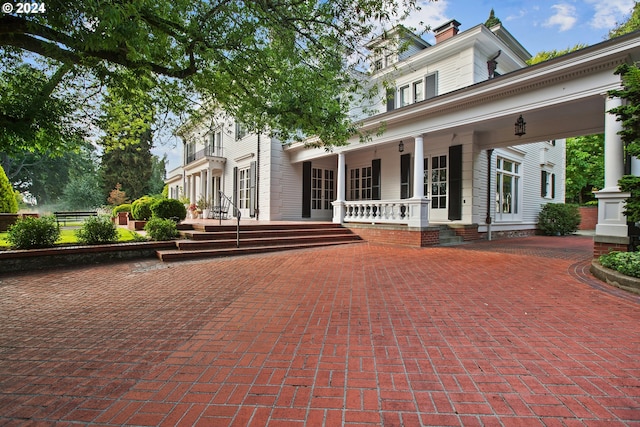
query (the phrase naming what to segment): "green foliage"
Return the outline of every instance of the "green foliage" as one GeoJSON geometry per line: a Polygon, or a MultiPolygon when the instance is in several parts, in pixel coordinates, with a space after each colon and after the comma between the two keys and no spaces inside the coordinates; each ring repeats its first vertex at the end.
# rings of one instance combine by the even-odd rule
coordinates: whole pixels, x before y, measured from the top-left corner
{"type": "Polygon", "coordinates": [[[625,208],[624,213],[627,217],[627,220],[631,222],[640,222],[640,177],[631,175],[625,175],[618,181],[621,191],[630,193],[630,197],[625,200],[625,208]]]}
{"type": "MultiPolygon", "coordinates": [[[[73,150],[81,144],[84,133],[82,126],[74,121],[72,113],[77,108],[77,99],[67,91],[61,90],[60,85],[62,79],[71,76],[71,65],[61,65],[50,62],[45,63],[42,69],[36,68],[34,62],[10,61],[3,61],[3,67],[0,73],[0,142],[0,152],[9,156],[22,155],[26,152],[50,156],[60,155],[67,150],[73,150]]],[[[4,15],[1,19],[6,20],[9,15],[4,15]]]]}
{"type": "Polygon", "coordinates": [[[55,217],[51,216],[46,216],[41,218],[27,217],[18,220],[14,225],[9,228],[7,235],[7,239],[11,247],[18,249],[23,249],[44,248],[53,246],[60,236],[60,230],[57,224],[55,217]]]}
{"type": "Polygon", "coordinates": [[[616,27],[609,32],[609,39],[617,37],[640,29],[640,3],[634,1],[634,7],[630,14],[624,22],[616,25],[616,27]]]}
{"type": "Polygon", "coordinates": [[[18,210],[18,204],[15,197],[13,189],[3,169],[0,165],[0,213],[16,213],[18,210]]]}
{"type": "Polygon", "coordinates": [[[117,216],[119,212],[131,212],[131,204],[127,203],[126,203],[114,207],[112,210],[112,216],[115,217],[117,216]]]}
{"type": "Polygon", "coordinates": [[[118,239],[118,233],[115,225],[107,215],[91,217],[84,221],[81,228],[75,232],[79,242],[90,245],[95,244],[103,244],[116,242],[118,239]]]}
{"type": "Polygon", "coordinates": [[[66,151],[60,155],[52,156],[28,152],[16,153],[10,157],[0,154],[0,163],[6,163],[10,170],[7,174],[14,187],[22,192],[28,192],[35,197],[39,205],[56,203],[62,197],[64,189],[70,180],[86,174],[96,175],[97,158],[95,154],[96,149],[91,143],[85,142],[79,149],[66,151]]]}
{"type": "Polygon", "coordinates": [[[593,199],[592,188],[602,189],[604,184],[604,134],[598,134],[581,137],[571,138],[566,139],[566,201],[570,203],[577,203],[581,205],[585,204],[593,199]]]}
{"type": "Polygon", "coordinates": [[[578,45],[561,50],[542,51],[538,52],[535,56],[526,61],[528,65],[533,65],[570,53],[574,51],[582,49],[588,46],[587,44],[576,44],[578,45]]]}
{"type": "Polygon", "coordinates": [[[70,180],[64,188],[61,202],[65,209],[74,210],[93,209],[98,207],[105,203],[105,196],[101,189],[99,178],[94,174],[85,174],[80,176],[74,177],[70,180]]]}
{"type": "Polygon", "coordinates": [[[495,13],[493,7],[490,12],[489,18],[487,20],[484,24],[487,28],[490,28],[496,25],[501,24],[501,20],[495,16],[495,13]]]}
{"type": "Polygon", "coordinates": [[[134,220],[149,220],[152,216],[151,205],[154,201],[153,197],[147,196],[143,196],[136,200],[131,204],[131,215],[134,220]]]}
{"type": "Polygon", "coordinates": [[[159,241],[170,240],[176,238],[179,234],[177,230],[176,223],[169,219],[154,217],[149,220],[145,225],[144,229],[149,237],[154,240],[159,241]]]}
{"type": "Polygon", "coordinates": [[[617,271],[625,275],[640,278],[640,252],[611,252],[611,253],[600,256],[599,261],[603,266],[617,271]]]}
{"type": "MultiPolygon", "coordinates": [[[[364,52],[360,48],[378,28],[394,26],[416,9],[418,2],[414,0],[332,0],[222,2],[201,0],[118,2],[100,0],[87,0],[71,5],[46,5],[54,11],[42,14],[5,14],[0,18],[3,35],[0,46],[11,52],[30,52],[81,70],[87,75],[65,74],[68,79],[98,80],[110,88],[122,87],[123,91],[134,94],[140,91],[149,94],[153,111],[172,111],[180,115],[198,110],[197,101],[210,101],[257,130],[279,129],[277,135],[284,141],[302,135],[318,135],[325,145],[341,144],[356,131],[349,117],[351,100],[343,95],[363,87],[356,70],[366,68],[364,52]],[[356,60],[347,63],[346,56],[356,60]]],[[[134,116],[131,127],[145,122],[134,116]]],[[[126,118],[127,109],[113,117],[126,118]]]]}
{"type": "Polygon", "coordinates": [[[541,210],[538,217],[538,227],[545,235],[565,235],[573,233],[577,230],[581,220],[579,210],[577,205],[547,203],[541,210]]]}
{"type": "MultiPolygon", "coordinates": [[[[623,85],[622,89],[609,91],[609,96],[622,98],[624,101],[621,106],[612,109],[608,112],[618,115],[617,120],[622,122],[623,129],[619,133],[623,142],[627,156],[626,161],[630,162],[630,156],[640,157],[640,69],[636,65],[622,64],[617,68],[615,73],[621,75],[623,85]]],[[[630,192],[630,197],[625,200],[625,214],[628,220],[634,222],[640,221],[640,178],[632,175],[626,175],[619,181],[619,185],[622,190],[630,192]]]]}
{"type": "Polygon", "coordinates": [[[178,200],[174,199],[166,199],[156,199],[151,205],[152,216],[155,218],[161,218],[166,219],[177,218],[180,220],[184,220],[186,216],[186,209],[183,203],[178,200]]]}

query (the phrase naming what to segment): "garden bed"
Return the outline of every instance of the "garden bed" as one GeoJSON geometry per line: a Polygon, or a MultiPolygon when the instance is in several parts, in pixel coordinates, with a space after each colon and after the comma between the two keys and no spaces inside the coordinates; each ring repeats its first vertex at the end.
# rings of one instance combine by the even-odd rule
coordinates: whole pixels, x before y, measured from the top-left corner
{"type": "Polygon", "coordinates": [[[636,294],[640,294],[640,279],[622,274],[614,270],[602,266],[598,260],[593,260],[590,271],[595,277],[611,285],[636,294]]]}

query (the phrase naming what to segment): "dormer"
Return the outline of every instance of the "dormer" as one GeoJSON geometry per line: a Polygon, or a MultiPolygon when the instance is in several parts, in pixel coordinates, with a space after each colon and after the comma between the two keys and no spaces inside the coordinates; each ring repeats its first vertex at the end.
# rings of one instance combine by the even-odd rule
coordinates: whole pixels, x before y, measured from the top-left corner
{"type": "Polygon", "coordinates": [[[432,45],[430,44],[401,25],[384,32],[379,36],[371,40],[365,47],[371,51],[371,56],[372,72],[377,72],[393,65],[432,45]]]}

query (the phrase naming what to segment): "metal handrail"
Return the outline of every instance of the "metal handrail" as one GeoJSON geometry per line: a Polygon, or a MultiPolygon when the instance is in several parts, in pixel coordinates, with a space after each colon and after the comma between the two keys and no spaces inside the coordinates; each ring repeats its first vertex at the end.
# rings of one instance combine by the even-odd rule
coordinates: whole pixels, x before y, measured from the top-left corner
{"type": "MultiPolygon", "coordinates": [[[[219,205],[222,206],[222,199],[224,198],[234,210],[234,215],[237,219],[236,234],[236,245],[238,249],[240,246],[240,226],[241,212],[236,206],[231,199],[227,196],[221,191],[219,191],[219,205]]],[[[220,216],[219,222],[221,225],[222,216],[220,216]]]]}

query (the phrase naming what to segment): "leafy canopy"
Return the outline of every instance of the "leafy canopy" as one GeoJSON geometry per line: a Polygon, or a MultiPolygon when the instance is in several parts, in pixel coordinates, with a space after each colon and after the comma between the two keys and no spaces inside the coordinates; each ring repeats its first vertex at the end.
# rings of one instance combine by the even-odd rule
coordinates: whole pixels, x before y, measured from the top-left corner
{"type": "Polygon", "coordinates": [[[377,26],[394,23],[416,8],[416,0],[261,0],[251,1],[229,0],[144,0],[133,2],[116,2],[101,0],[74,2],[51,0],[46,3],[47,12],[43,14],[6,14],[0,17],[0,45],[6,52],[17,51],[30,52],[86,71],[109,87],[118,87],[124,71],[134,76],[151,96],[159,114],[172,111],[180,115],[192,113],[201,104],[223,109],[248,124],[251,130],[278,130],[277,136],[285,140],[301,133],[318,135],[326,145],[343,143],[354,131],[348,116],[351,99],[343,94],[356,92],[361,88],[356,73],[349,73],[361,65],[363,42],[372,37],[377,26]],[[348,64],[344,58],[354,58],[348,64]]]}

